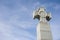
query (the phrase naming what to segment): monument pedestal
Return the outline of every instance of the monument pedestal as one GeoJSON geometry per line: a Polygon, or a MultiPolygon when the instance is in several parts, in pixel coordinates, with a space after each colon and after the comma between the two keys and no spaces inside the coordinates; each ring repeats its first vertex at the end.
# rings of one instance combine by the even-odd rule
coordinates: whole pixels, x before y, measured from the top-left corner
{"type": "Polygon", "coordinates": [[[37,40],[52,40],[52,34],[51,36],[50,26],[48,22],[44,22],[40,21],[37,26],[37,40]]]}

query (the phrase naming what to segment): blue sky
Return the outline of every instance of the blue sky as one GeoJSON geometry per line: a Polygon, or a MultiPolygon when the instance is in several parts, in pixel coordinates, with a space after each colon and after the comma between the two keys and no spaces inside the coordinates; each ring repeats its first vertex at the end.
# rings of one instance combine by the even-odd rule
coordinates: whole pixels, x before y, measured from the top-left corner
{"type": "Polygon", "coordinates": [[[52,18],[50,22],[51,28],[53,39],[54,40],[60,40],[60,0],[0,0],[0,40],[36,40],[36,28],[38,21],[39,20],[33,20],[33,16],[32,15],[34,10],[37,9],[37,8],[42,6],[45,7],[47,12],[51,12],[52,16],[52,18]]]}

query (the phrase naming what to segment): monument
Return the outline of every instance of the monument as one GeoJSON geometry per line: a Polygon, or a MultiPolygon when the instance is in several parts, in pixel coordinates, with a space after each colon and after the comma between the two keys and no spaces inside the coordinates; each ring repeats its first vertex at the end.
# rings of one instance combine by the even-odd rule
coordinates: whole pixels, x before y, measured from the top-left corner
{"type": "Polygon", "coordinates": [[[45,8],[42,7],[38,9],[33,12],[33,17],[34,19],[38,19],[39,21],[38,25],[37,26],[37,40],[52,40],[52,36],[50,28],[50,26],[49,22],[51,18],[51,13],[47,13],[45,8]]]}

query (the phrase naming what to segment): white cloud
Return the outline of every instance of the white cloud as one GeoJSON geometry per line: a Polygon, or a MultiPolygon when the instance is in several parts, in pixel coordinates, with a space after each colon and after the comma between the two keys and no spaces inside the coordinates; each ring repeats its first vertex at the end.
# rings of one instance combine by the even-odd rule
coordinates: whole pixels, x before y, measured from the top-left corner
{"type": "Polygon", "coordinates": [[[8,24],[1,22],[0,23],[0,40],[32,40],[36,38],[33,36],[33,35],[26,31],[22,29],[23,30],[19,29],[18,30],[18,26],[17,28],[9,24],[8,24]],[[15,29],[16,29],[16,30],[15,31],[15,29]]]}
{"type": "Polygon", "coordinates": [[[34,28],[33,25],[34,23],[26,21],[22,21],[24,22],[17,23],[15,24],[21,27],[22,28],[27,29],[34,28]]]}

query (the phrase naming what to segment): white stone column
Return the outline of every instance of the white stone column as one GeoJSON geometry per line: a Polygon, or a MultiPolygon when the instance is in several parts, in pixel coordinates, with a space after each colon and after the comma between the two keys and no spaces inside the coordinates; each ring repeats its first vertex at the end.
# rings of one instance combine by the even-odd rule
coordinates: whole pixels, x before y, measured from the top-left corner
{"type": "Polygon", "coordinates": [[[40,8],[36,11],[34,11],[33,16],[34,20],[36,17],[39,21],[39,22],[37,26],[37,40],[52,40],[51,29],[50,31],[50,26],[49,22],[51,18],[51,14],[46,12],[44,8],[40,8]]]}
{"type": "Polygon", "coordinates": [[[38,23],[37,28],[37,40],[52,40],[52,37],[50,27],[49,23],[45,22],[42,22],[42,21],[38,23]]]}

